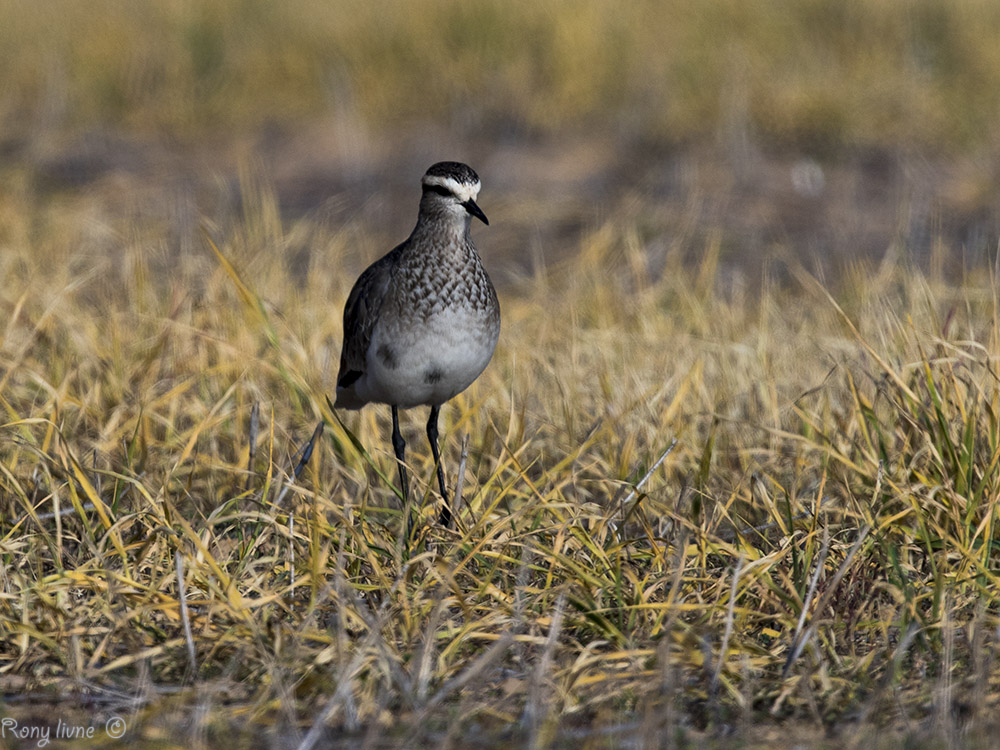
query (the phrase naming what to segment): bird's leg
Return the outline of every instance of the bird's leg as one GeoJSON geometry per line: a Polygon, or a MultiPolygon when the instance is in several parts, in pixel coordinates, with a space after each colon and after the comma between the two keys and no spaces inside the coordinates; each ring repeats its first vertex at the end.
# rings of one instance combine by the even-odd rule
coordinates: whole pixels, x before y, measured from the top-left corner
{"type": "Polygon", "coordinates": [[[397,461],[402,495],[405,503],[408,499],[408,480],[405,465],[405,442],[400,432],[398,414],[398,409],[395,405],[391,407],[393,428],[392,435],[392,443],[397,461]]]}
{"type": "Polygon", "coordinates": [[[438,443],[439,435],[438,430],[439,406],[432,406],[427,425],[427,435],[431,448],[433,457],[436,465],[438,481],[443,502],[443,506],[439,520],[440,525],[448,527],[452,518],[448,495],[445,484],[445,480],[438,443]]]}
{"type": "Polygon", "coordinates": [[[407,548],[412,535],[415,521],[410,504],[408,489],[408,480],[405,465],[405,442],[400,432],[397,406],[391,406],[393,428],[392,435],[392,442],[398,466],[404,512],[407,516],[406,531],[407,548]]]}

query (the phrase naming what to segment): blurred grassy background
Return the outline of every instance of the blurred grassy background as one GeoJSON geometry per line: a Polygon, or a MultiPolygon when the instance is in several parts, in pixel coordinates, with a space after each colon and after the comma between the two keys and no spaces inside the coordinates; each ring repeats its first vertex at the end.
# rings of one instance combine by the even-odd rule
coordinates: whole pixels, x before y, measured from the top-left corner
{"type": "Polygon", "coordinates": [[[995,124],[1000,105],[1000,8],[987,0],[937,0],[875,1],[787,0],[762,5],[736,0],[709,0],[697,3],[643,0],[623,6],[609,0],[456,3],[428,0],[389,5],[299,0],[277,3],[254,0],[131,2],[124,0],[30,4],[7,0],[2,5],[3,122],[6,135],[29,136],[41,126],[58,130],[107,127],[193,138],[251,132],[265,125],[297,123],[301,118],[356,115],[372,130],[389,130],[413,122],[436,122],[482,138],[604,130],[656,144],[681,144],[714,138],[742,119],[765,148],[798,148],[822,154],[848,147],[905,147],[952,153],[997,146],[995,124]]]}
{"type": "Polygon", "coordinates": [[[240,199],[239,170],[254,160],[262,166],[286,219],[307,216],[344,224],[355,221],[387,243],[408,230],[413,211],[399,209],[426,165],[442,158],[465,159],[482,172],[497,219],[490,252],[524,270],[540,258],[563,258],[567,246],[625,202],[642,214],[649,231],[668,236],[709,228],[720,233],[723,262],[757,275],[760,257],[789,252],[820,267],[900,249],[925,262],[941,240],[959,257],[981,259],[990,253],[1000,225],[1000,137],[994,125],[1000,115],[1000,7],[985,0],[909,0],[905,2],[802,0],[757,4],[728,0],[616,3],[607,0],[455,3],[427,0],[389,6],[336,2],[236,0],[142,3],[108,0],[30,4],[4,0],[0,28],[0,168],[8,183],[45,196],[80,189],[130,213],[155,213],[165,206],[223,221],[240,199]]]}

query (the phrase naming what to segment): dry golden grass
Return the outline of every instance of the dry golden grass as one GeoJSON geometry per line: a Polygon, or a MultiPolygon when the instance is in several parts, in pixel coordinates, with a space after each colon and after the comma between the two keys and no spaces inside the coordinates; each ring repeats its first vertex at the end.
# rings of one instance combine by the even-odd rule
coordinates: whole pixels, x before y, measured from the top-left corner
{"type": "MultiPolygon", "coordinates": [[[[0,684],[5,694],[95,694],[102,703],[131,706],[130,724],[155,740],[165,724],[201,740],[220,732],[366,730],[372,740],[488,736],[548,746],[576,726],[608,727],[661,744],[676,733],[788,716],[832,728],[857,743],[881,726],[930,727],[945,739],[970,717],[984,726],[994,706],[997,589],[996,508],[1000,454],[997,297],[990,269],[971,269],[956,286],[893,263],[850,271],[831,294],[791,260],[794,284],[751,289],[717,267],[718,244],[701,247],[698,268],[678,261],[687,248],[642,238],[622,212],[583,238],[573,261],[512,283],[503,291],[504,328],[496,358],[482,378],[445,410],[445,460],[452,486],[461,459],[463,500],[455,533],[436,527],[431,460],[416,438],[410,456],[415,485],[427,500],[417,542],[404,545],[383,408],[335,417],[326,402],[340,341],[340,309],[361,259],[350,237],[303,223],[285,228],[268,189],[250,181],[245,213],[226,232],[212,227],[190,255],[167,252],[173,227],[112,220],[87,202],[41,207],[12,191],[1,208],[0,375],[0,556],[0,684]],[[308,272],[290,268],[282,252],[304,231],[314,238],[308,272]],[[288,475],[318,421],[327,426],[301,476],[288,475]]],[[[423,417],[416,412],[407,429],[418,439],[423,417]]]]}
{"type": "Polygon", "coordinates": [[[484,0],[456,5],[448,0],[416,0],[392,8],[348,2],[220,0],[204,3],[52,0],[42,4],[2,0],[0,38],[4,87],[0,110],[6,139],[54,138],[65,132],[110,127],[139,132],[166,130],[173,137],[208,137],[321,115],[360,120],[374,128],[405,121],[441,123],[479,137],[602,130],[653,143],[687,143],[748,125],[757,138],[775,148],[794,146],[819,155],[849,146],[925,148],[940,152],[997,147],[993,125],[1000,102],[1000,6],[988,0],[917,0],[903,4],[879,1],[787,0],[755,6],[738,0],[636,0],[624,8],[611,0],[484,0]]]}
{"type": "Polygon", "coordinates": [[[124,715],[131,740],[151,746],[234,746],[267,735],[279,747],[503,744],[538,747],[683,746],[691,741],[822,742],[855,748],[889,735],[943,748],[995,732],[999,591],[996,511],[1000,485],[1000,308],[995,267],[959,267],[961,252],[980,258],[994,204],[989,158],[932,192],[919,184],[933,169],[865,188],[901,192],[896,216],[877,217],[896,241],[881,265],[859,262],[821,284],[798,261],[816,248],[780,246],[756,264],[731,264],[733,249],[767,247],[790,226],[812,226],[822,200],[771,188],[778,170],[752,176],[769,148],[835,175],[841,153],[910,154],[906,159],[872,158],[871,172],[851,173],[823,227],[872,221],[855,179],[961,153],[975,160],[994,151],[1000,72],[1000,5],[983,1],[798,0],[757,7],[738,0],[621,3],[421,0],[403,5],[236,1],[0,3],[0,152],[0,711],[28,726],[74,714],[84,724],[124,715]],[[283,212],[263,168],[246,167],[230,192],[217,164],[268,141],[269,128],[306,129],[326,117],[336,137],[363,134],[372,150],[425,128],[504,160],[503,144],[539,140],[563,167],[597,141],[617,158],[596,199],[590,173],[579,196],[544,185],[532,196],[511,178],[497,204],[523,226],[476,228],[488,268],[501,270],[502,340],[488,372],[444,410],[444,464],[462,499],[456,531],[440,529],[421,411],[407,415],[411,477],[424,502],[416,540],[406,543],[384,408],[338,415],[329,410],[344,299],[358,271],[393,242],[350,211],[283,212]],[[711,193],[711,179],[656,181],[649,173],[680,167],[662,155],[687,143],[714,143],[736,186],[724,197],[698,194],[662,207],[664,184],[711,193]],[[533,271],[517,273],[497,237],[528,237],[557,203],[567,207],[541,241],[533,271]],[[909,236],[935,250],[923,266],[907,261],[909,236]],[[749,204],[754,214],[726,224],[719,212],[749,204]],[[165,139],[177,147],[139,157],[165,139]]]}

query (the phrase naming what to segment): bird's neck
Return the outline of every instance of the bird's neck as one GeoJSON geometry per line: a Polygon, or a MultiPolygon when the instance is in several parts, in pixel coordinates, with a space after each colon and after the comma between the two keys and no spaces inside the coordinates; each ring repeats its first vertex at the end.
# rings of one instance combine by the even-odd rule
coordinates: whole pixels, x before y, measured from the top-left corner
{"type": "Polygon", "coordinates": [[[419,217],[411,235],[411,245],[434,248],[438,252],[445,254],[454,253],[458,255],[466,255],[471,244],[470,235],[470,217],[457,217],[453,215],[427,215],[422,213],[419,217]]]}

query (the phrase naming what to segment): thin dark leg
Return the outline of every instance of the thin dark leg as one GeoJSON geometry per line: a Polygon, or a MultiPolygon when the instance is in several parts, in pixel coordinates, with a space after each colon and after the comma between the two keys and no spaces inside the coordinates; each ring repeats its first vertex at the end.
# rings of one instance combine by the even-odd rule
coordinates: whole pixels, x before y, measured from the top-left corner
{"type": "Polygon", "coordinates": [[[414,514],[410,505],[408,489],[408,480],[405,465],[405,442],[399,429],[398,406],[391,407],[393,425],[392,442],[397,461],[403,502],[403,512],[407,515],[406,526],[406,544],[408,548],[415,524],[414,514]]]}
{"type": "Polygon", "coordinates": [[[438,443],[439,438],[438,427],[440,406],[432,406],[427,425],[427,433],[436,467],[439,486],[443,502],[443,507],[438,521],[442,526],[449,527],[451,520],[451,510],[445,484],[445,480],[438,443]]]}
{"type": "Polygon", "coordinates": [[[392,443],[397,461],[402,495],[405,504],[408,500],[408,480],[405,465],[405,442],[400,432],[398,414],[398,409],[395,405],[391,407],[393,428],[392,437],[392,443]]]}

